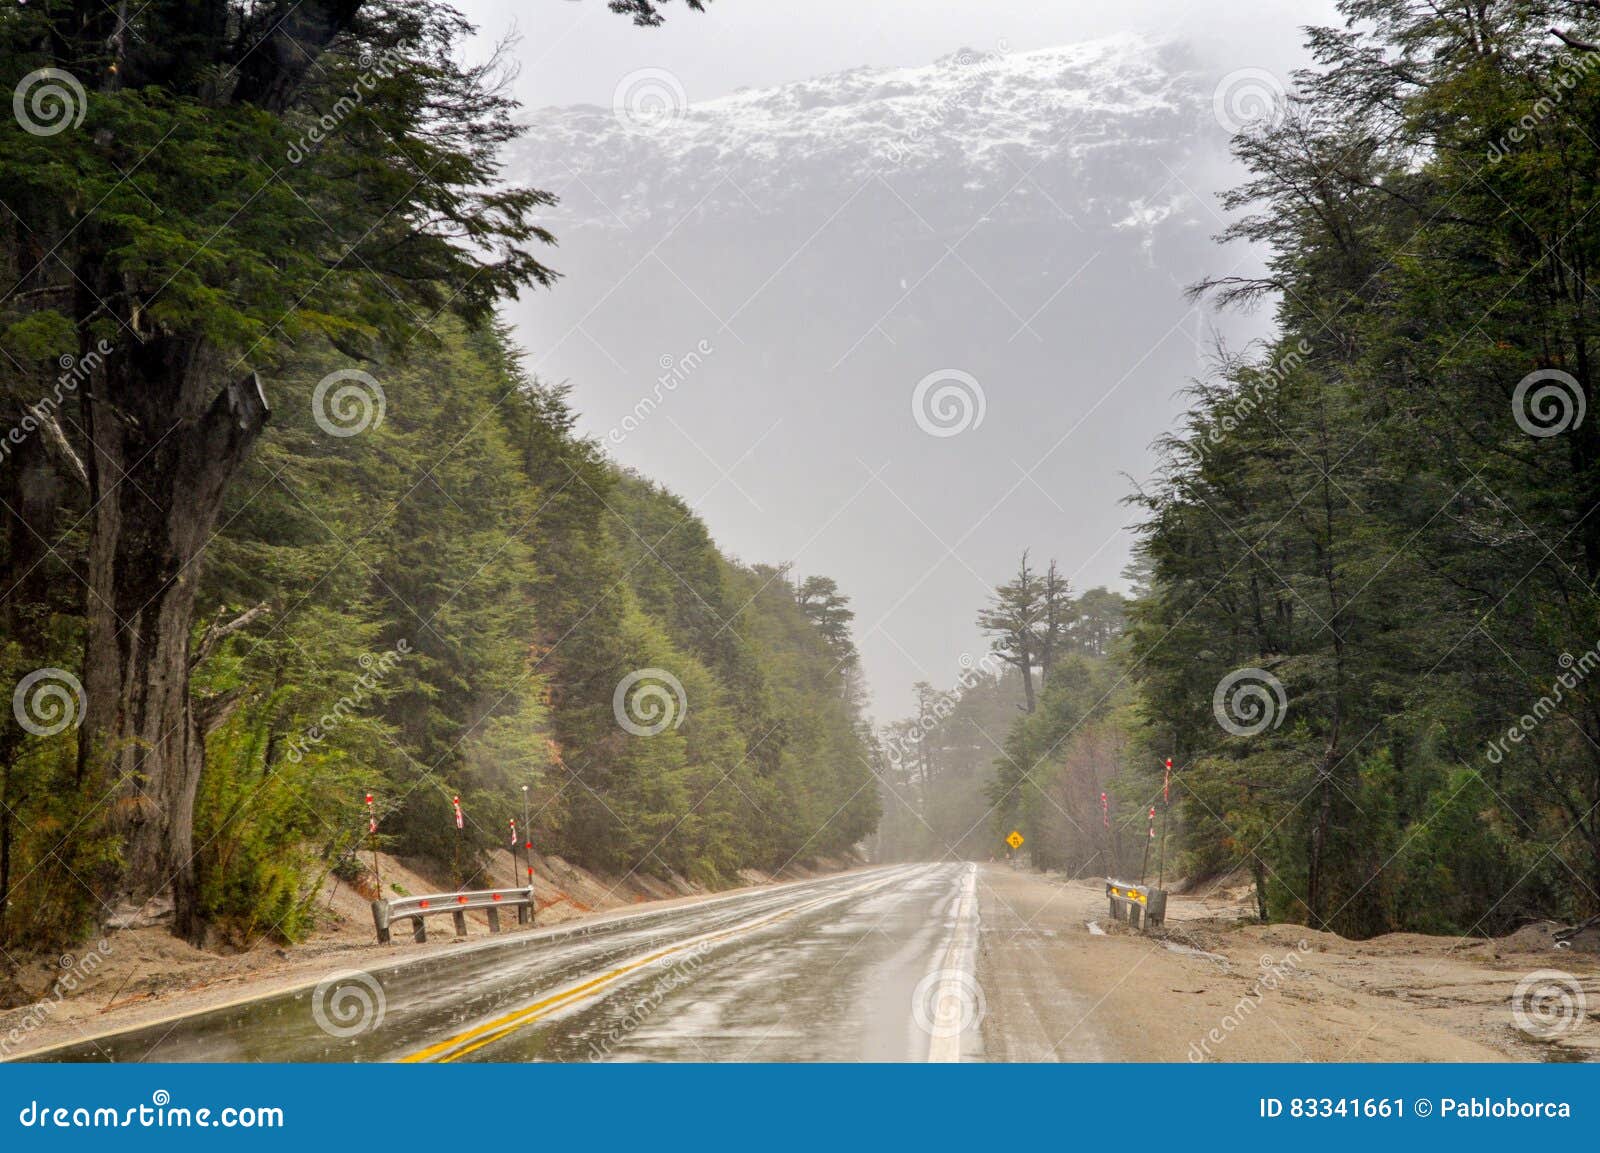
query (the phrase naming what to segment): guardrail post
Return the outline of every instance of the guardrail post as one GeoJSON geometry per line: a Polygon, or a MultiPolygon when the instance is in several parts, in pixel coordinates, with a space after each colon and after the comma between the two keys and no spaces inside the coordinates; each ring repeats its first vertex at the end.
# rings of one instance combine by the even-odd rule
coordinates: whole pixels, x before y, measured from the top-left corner
{"type": "Polygon", "coordinates": [[[465,937],[467,932],[465,911],[456,908],[453,913],[454,926],[456,935],[461,937],[465,937]]]}
{"type": "Polygon", "coordinates": [[[1167,898],[1167,891],[1163,889],[1153,889],[1149,892],[1145,918],[1147,926],[1159,926],[1164,923],[1165,909],[1167,898]]]}
{"type": "Polygon", "coordinates": [[[413,916],[413,933],[414,941],[418,943],[425,943],[427,939],[427,935],[425,921],[425,917],[420,914],[413,916]]]}
{"type": "Polygon", "coordinates": [[[487,910],[489,928],[490,934],[498,934],[501,930],[499,911],[498,907],[490,906],[487,910]]]}
{"type": "Polygon", "coordinates": [[[390,927],[390,912],[389,901],[382,899],[376,899],[371,902],[371,909],[374,919],[378,943],[387,944],[391,942],[390,927]]]}
{"type": "Polygon", "coordinates": [[[527,903],[522,903],[517,906],[517,917],[519,925],[526,925],[530,923],[532,915],[531,895],[527,903]]]}

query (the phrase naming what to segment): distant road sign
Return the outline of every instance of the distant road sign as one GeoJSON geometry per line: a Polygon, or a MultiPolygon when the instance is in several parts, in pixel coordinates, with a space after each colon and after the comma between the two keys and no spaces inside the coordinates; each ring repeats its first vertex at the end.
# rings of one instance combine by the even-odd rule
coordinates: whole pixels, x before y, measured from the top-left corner
{"type": "Polygon", "coordinates": [[[1014,850],[1019,849],[1024,842],[1024,838],[1019,831],[1013,830],[1006,839],[1006,843],[1014,850]]]}

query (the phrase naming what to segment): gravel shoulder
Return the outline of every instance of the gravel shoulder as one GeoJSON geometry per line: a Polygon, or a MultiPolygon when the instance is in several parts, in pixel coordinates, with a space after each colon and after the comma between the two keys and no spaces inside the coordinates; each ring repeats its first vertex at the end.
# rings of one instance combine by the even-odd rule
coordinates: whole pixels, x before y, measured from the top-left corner
{"type": "Polygon", "coordinates": [[[984,1048],[988,1060],[1277,1061],[1520,1061],[1600,1059],[1600,958],[1551,948],[1546,935],[1524,933],[1499,941],[1397,934],[1359,942],[1297,926],[1249,924],[1246,910],[1223,893],[1171,897],[1167,925],[1146,935],[1108,919],[1102,881],[1074,881],[990,864],[981,868],[978,980],[985,993],[984,1048]],[[1582,987],[1589,1011],[1553,1041],[1529,1037],[1513,1024],[1512,1000],[1520,980],[1536,970],[1561,970],[1582,987]]]}

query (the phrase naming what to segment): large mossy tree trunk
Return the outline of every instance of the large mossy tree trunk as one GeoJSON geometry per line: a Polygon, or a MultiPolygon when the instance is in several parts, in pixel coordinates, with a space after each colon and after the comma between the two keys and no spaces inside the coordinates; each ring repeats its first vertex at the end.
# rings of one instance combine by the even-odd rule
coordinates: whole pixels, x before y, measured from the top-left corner
{"type": "Polygon", "coordinates": [[[111,806],[111,829],[122,838],[123,864],[100,896],[107,904],[147,902],[171,888],[177,933],[192,940],[202,934],[193,851],[193,808],[204,761],[203,736],[189,695],[190,650],[201,555],[213,533],[227,485],[266,423],[268,407],[254,374],[223,386],[224,366],[204,341],[157,336],[140,343],[129,341],[106,361],[104,373],[84,400],[91,447],[88,465],[93,518],[89,544],[85,722],[80,737],[80,774],[103,786],[111,806]]]}

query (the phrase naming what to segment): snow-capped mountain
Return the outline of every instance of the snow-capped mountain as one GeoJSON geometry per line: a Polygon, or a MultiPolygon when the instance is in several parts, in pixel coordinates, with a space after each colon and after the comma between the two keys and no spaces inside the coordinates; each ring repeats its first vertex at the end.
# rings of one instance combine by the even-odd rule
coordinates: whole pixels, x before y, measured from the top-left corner
{"type": "MultiPolygon", "coordinates": [[[[1158,162],[1214,150],[1221,136],[1210,116],[1210,99],[1184,46],[1123,37],[1024,53],[964,48],[924,67],[855,70],[760,91],[745,91],[690,106],[679,79],[660,69],[643,69],[619,79],[613,108],[587,106],[543,110],[530,117],[531,131],[516,151],[515,172],[565,190],[561,218],[620,228],[646,218],[749,201],[756,210],[780,211],[787,203],[849,192],[876,175],[945,209],[959,209],[1009,191],[1025,172],[1055,192],[1070,188],[1072,206],[1118,226],[1143,227],[1162,219],[1183,202],[1158,162]]],[[[1006,207],[1024,210],[1047,192],[1024,181],[1006,207]]]]}
{"type": "Polygon", "coordinates": [[[923,678],[941,687],[958,674],[949,654],[977,650],[971,615],[1023,547],[1059,557],[1078,585],[1116,582],[1128,551],[1120,500],[1179,407],[1177,394],[1198,370],[1209,324],[1183,300],[1183,288],[1204,275],[1234,272],[1239,255],[1218,249],[1216,191],[1232,181],[1226,134],[1211,112],[1215,82],[1182,45],[1125,37],[1039,51],[961,50],[924,67],[859,70],[687,104],[679,77],[648,68],[618,79],[615,104],[539,110],[512,154],[508,175],[562,197],[546,221],[561,241],[548,259],[566,278],[516,306],[521,338],[540,377],[571,382],[587,428],[612,454],[697,502],[720,539],[742,555],[834,575],[855,598],[867,671],[883,692],[923,678]]]}

